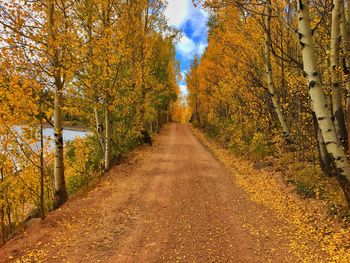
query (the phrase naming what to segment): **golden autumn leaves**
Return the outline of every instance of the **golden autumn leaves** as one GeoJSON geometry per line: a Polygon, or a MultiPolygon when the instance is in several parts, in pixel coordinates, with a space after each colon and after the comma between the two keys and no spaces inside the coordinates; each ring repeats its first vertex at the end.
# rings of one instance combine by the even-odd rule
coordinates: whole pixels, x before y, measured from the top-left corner
{"type": "Polygon", "coordinates": [[[241,153],[249,152],[262,158],[271,154],[279,157],[281,151],[290,151],[296,154],[300,161],[309,160],[310,156],[318,155],[322,169],[327,176],[338,175],[339,181],[348,200],[350,195],[349,189],[350,175],[349,164],[343,146],[347,148],[344,130],[345,124],[343,108],[350,103],[345,101],[345,92],[348,76],[348,62],[338,66],[338,61],[347,61],[347,43],[333,40],[339,40],[340,29],[348,28],[349,1],[337,1],[336,10],[331,3],[320,8],[311,1],[298,1],[299,9],[290,2],[280,1],[204,1],[206,6],[212,10],[212,16],[209,23],[209,42],[208,47],[202,58],[194,63],[187,77],[189,93],[189,103],[193,112],[192,119],[217,137],[234,152],[241,153]],[[253,142],[256,134],[264,135],[258,152],[254,152],[253,142]],[[285,145],[279,144],[281,136],[285,138],[285,145]],[[340,19],[334,19],[335,14],[340,19]]]}
{"type": "MultiPolygon", "coordinates": [[[[20,203],[17,196],[10,194],[10,188],[20,189],[21,202],[31,207],[37,207],[45,212],[66,202],[66,182],[69,188],[77,180],[101,173],[101,163],[107,171],[115,161],[125,152],[139,142],[142,130],[161,126],[169,114],[176,97],[178,71],[175,59],[174,43],[176,32],[168,26],[163,14],[165,2],[140,0],[132,1],[109,0],[65,1],[38,1],[30,2],[22,0],[14,2],[8,1],[0,6],[0,21],[1,25],[0,38],[0,98],[2,105],[0,112],[0,136],[9,139],[0,141],[0,147],[1,189],[0,199],[3,206],[2,215],[11,217],[14,212],[26,216],[20,209],[20,203]],[[74,122],[89,129],[94,135],[90,139],[67,145],[63,137],[63,125],[74,122]],[[53,128],[54,137],[53,147],[48,148],[46,144],[39,146],[43,132],[42,123],[53,128]],[[33,132],[25,136],[14,130],[29,127],[33,132]],[[68,157],[66,152],[68,147],[77,149],[69,152],[74,155],[68,157]],[[39,157],[45,155],[45,162],[41,165],[39,157]],[[22,171],[18,172],[14,168],[18,163],[22,171]],[[33,165],[28,165],[27,159],[33,160],[33,165]],[[23,179],[17,181],[18,175],[23,179]]],[[[8,236],[23,218],[12,218],[1,225],[8,236]]]]}

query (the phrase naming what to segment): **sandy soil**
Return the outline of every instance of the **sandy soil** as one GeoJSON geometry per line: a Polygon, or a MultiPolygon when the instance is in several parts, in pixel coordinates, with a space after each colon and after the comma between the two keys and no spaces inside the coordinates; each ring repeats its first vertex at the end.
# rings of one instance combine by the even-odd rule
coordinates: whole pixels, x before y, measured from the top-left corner
{"type": "Polygon", "coordinates": [[[51,213],[45,221],[35,224],[24,233],[13,239],[0,249],[0,262],[14,261],[19,259],[25,262],[180,262],[296,262],[297,258],[288,251],[289,237],[288,229],[283,219],[275,217],[269,209],[250,200],[249,195],[237,186],[232,178],[225,169],[201,143],[194,136],[188,125],[172,124],[165,128],[157,140],[153,148],[145,147],[134,152],[123,164],[115,166],[96,187],[84,195],[71,200],[59,210],[51,213]],[[277,236],[269,236],[270,232],[282,234],[277,236]],[[260,234],[251,233],[258,228],[260,234]],[[263,231],[272,228],[276,231],[263,231]]]}

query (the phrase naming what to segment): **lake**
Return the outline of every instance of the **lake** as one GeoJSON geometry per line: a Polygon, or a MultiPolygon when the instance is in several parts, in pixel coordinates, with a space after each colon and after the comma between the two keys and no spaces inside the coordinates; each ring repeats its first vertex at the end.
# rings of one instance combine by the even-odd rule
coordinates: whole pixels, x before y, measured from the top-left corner
{"type": "MultiPolygon", "coordinates": [[[[86,131],[65,130],[63,130],[63,131],[63,137],[64,141],[70,141],[78,137],[82,138],[86,137],[87,133],[86,131]]],[[[45,137],[50,138],[52,141],[54,138],[54,129],[52,128],[45,128],[43,133],[45,137]]]]}

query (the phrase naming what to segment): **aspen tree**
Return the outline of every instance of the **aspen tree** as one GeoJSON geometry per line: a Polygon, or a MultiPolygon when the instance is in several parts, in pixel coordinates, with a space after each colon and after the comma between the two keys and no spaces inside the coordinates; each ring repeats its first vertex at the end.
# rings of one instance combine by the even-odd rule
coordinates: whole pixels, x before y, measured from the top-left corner
{"type": "Polygon", "coordinates": [[[349,10],[350,0],[345,0],[341,2],[341,38],[343,42],[343,48],[342,52],[343,64],[344,68],[343,71],[345,75],[345,88],[347,93],[346,96],[346,111],[347,129],[348,135],[347,133],[348,141],[348,149],[350,149],[350,143],[349,139],[350,135],[350,31],[349,16],[350,8],[349,10]]]}
{"type": "MultiPolygon", "coordinates": [[[[112,10],[114,2],[110,0],[102,2],[100,11],[101,13],[102,34],[101,39],[104,46],[101,46],[101,54],[103,57],[103,68],[102,70],[103,74],[102,85],[103,87],[101,95],[103,99],[104,121],[105,132],[104,135],[104,166],[106,172],[111,168],[112,162],[112,114],[111,110],[113,87],[111,86],[112,68],[111,58],[113,54],[113,49],[112,38],[113,28],[111,24],[112,14],[113,16],[113,10],[112,10]]],[[[100,139],[101,143],[102,141],[101,137],[100,139]]]]}
{"type": "Polygon", "coordinates": [[[107,104],[105,107],[105,170],[107,171],[111,168],[112,154],[112,127],[111,112],[107,104]]]}
{"type": "Polygon", "coordinates": [[[330,176],[331,176],[335,173],[333,173],[332,160],[331,160],[327,150],[326,145],[323,138],[322,133],[319,127],[316,115],[313,108],[312,103],[310,107],[311,108],[313,121],[314,125],[314,130],[316,135],[317,145],[319,156],[320,162],[320,166],[325,175],[330,176]]]}
{"type": "Polygon", "coordinates": [[[338,137],[336,132],[334,123],[332,120],[331,110],[328,104],[322,88],[321,79],[317,65],[316,60],[309,15],[309,0],[300,0],[297,5],[298,21],[298,32],[301,48],[305,74],[307,79],[307,84],[312,105],[314,109],[321,132],[328,151],[335,165],[337,176],[347,199],[348,203],[350,203],[350,166],[346,154],[338,137]]]}
{"type": "Polygon", "coordinates": [[[54,95],[55,93],[54,102],[54,132],[55,150],[54,169],[55,185],[54,208],[57,208],[63,204],[67,201],[68,197],[66,190],[64,171],[63,146],[63,123],[62,125],[63,118],[62,114],[63,102],[63,86],[64,84],[61,77],[61,70],[59,65],[58,50],[55,42],[57,41],[56,37],[55,12],[55,2],[52,0],[48,0],[47,4],[48,14],[49,39],[48,43],[49,49],[50,47],[49,53],[52,57],[52,69],[54,77],[54,95]]]}
{"type": "Polygon", "coordinates": [[[340,51],[340,34],[341,8],[341,0],[333,0],[332,18],[331,33],[330,61],[330,66],[332,89],[332,110],[336,131],[341,142],[347,147],[347,134],[344,117],[344,113],[342,105],[342,91],[340,73],[339,57],[340,51]]]}
{"type": "Polygon", "coordinates": [[[100,146],[103,153],[105,153],[105,149],[104,128],[101,118],[101,116],[99,110],[97,106],[95,106],[94,109],[95,118],[96,128],[97,133],[100,146]]]}
{"type": "Polygon", "coordinates": [[[271,47],[272,43],[271,38],[271,23],[272,11],[271,0],[266,0],[266,4],[264,18],[265,33],[264,56],[266,68],[266,76],[268,87],[269,94],[271,97],[272,102],[279,121],[282,128],[283,133],[287,141],[291,141],[290,134],[290,129],[285,116],[279,102],[278,96],[276,93],[273,77],[271,61],[271,47]]]}
{"type": "MultiPolygon", "coordinates": [[[[0,4],[0,150],[0,241],[5,242],[16,230],[16,226],[21,225],[23,218],[29,220],[40,209],[42,218],[51,208],[57,208],[67,200],[66,179],[68,192],[77,190],[71,179],[86,180],[101,173],[101,160],[97,158],[105,159],[106,171],[110,168],[113,162],[113,157],[126,152],[138,141],[139,129],[138,109],[144,106],[148,121],[154,123],[158,121],[160,127],[164,120],[164,113],[174,99],[174,91],[177,87],[176,79],[178,72],[174,49],[174,40],[167,35],[161,8],[150,7],[149,1],[95,0],[78,1],[62,0],[47,0],[33,1],[17,0],[0,4]],[[145,9],[153,12],[146,36],[147,42],[144,60],[146,95],[145,101],[140,100],[139,87],[140,81],[138,77],[139,57],[133,57],[135,50],[139,52],[141,44],[139,25],[144,23],[145,9]],[[63,150],[62,122],[65,117],[91,130],[96,128],[98,136],[75,139],[63,150]],[[54,137],[47,142],[43,132],[47,125],[54,127],[54,137]],[[95,154],[97,141],[100,143],[104,155],[95,154]],[[45,168],[52,166],[53,174],[45,168]],[[51,142],[53,147],[43,148],[51,142]],[[138,21],[127,18],[142,18],[138,21]],[[34,213],[28,216],[32,208],[34,213]],[[141,16],[137,13],[141,9],[141,16]]],[[[156,3],[163,4],[163,0],[156,3]]]]}

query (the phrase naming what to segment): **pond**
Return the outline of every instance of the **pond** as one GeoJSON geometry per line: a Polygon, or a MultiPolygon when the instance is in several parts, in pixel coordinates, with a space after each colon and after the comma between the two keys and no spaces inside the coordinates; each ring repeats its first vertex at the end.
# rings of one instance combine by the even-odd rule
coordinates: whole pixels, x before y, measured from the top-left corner
{"type": "MultiPolygon", "coordinates": [[[[71,141],[77,138],[84,138],[91,132],[87,131],[69,130],[65,129],[67,130],[63,130],[63,134],[64,144],[66,144],[66,142],[71,141]]],[[[52,128],[44,128],[44,139],[46,143],[45,151],[46,153],[54,150],[54,129],[52,128]]],[[[14,134],[16,134],[20,136],[16,136],[18,141],[21,142],[20,134],[21,134],[23,130],[21,126],[16,126],[13,128],[14,134]]],[[[31,144],[31,147],[34,152],[39,152],[40,145],[40,141],[35,143],[31,144]]],[[[15,156],[12,156],[12,161],[14,161],[15,166],[14,170],[20,170],[20,166],[17,164],[15,156]]],[[[7,146],[7,150],[14,147],[18,147],[18,149],[21,153],[21,149],[19,145],[14,145],[10,146],[7,146]]],[[[0,154],[4,153],[1,142],[0,145],[0,154]]],[[[1,174],[0,175],[0,179],[2,179],[1,174]]],[[[2,138],[0,134],[0,141],[1,139],[2,138]]]]}
{"type": "MultiPolygon", "coordinates": [[[[87,136],[87,132],[85,131],[69,130],[65,129],[64,131],[63,129],[63,137],[64,141],[69,141],[73,140],[78,137],[83,138],[87,136]]],[[[54,129],[52,128],[45,128],[44,131],[44,136],[51,139],[52,141],[54,138],[54,129]]]]}

